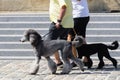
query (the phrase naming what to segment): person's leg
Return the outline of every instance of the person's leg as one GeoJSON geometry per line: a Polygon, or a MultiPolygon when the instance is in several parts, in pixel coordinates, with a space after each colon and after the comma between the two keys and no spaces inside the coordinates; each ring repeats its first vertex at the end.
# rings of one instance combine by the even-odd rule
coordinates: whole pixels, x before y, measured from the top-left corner
{"type": "MultiPolygon", "coordinates": [[[[78,18],[74,19],[74,28],[78,36],[79,35],[80,35],[84,37],[84,39],[86,38],[86,28],[89,21],[89,17],[85,17],[83,18],[78,18]]],[[[83,62],[88,62],[88,61],[87,57],[84,56],[83,58],[83,62]]],[[[86,40],[85,40],[84,40],[84,44],[86,44],[86,40]]],[[[79,56],[79,55],[78,54],[78,56],[79,56]]]]}
{"type": "Polygon", "coordinates": [[[63,64],[61,60],[59,55],[59,51],[57,51],[57,53],[56,51],[54,55],[57,66],[59,66],[63,64]]]}
{"type": "MultiPolygon", "coordinates": [[[[71,37],[71,33],[70,35],[69,33],[71,29],[61,28],[59,31],[60,35],[59,33],[60,39],[61,39],[69,41],[71,41],[72,35],[71,37]]],[[[58,52],[57,51],[55,55],[54,55],[56,62],[58,66],[62,64],[62,61],[61,60],[58,52]]],[[[75,54],[76,53],[76,49],[72,51],[74,52],[73,53],[75,54]]]]}
{"type": "MultiPolygon", "coordinates": [[[[76,56],[77,58],[77,52],[75,46],[72,46],[72,52],[75,58],[76,56]]],[[[68,34],[67,41],[72,41],[71,38],[72,40],[72,35],[70,34],[68,34]]]]}
{"type": "MultiPolygon", "coordinates": [[[[49,33],[46,40],[56,40],[58,38],[59,34],[58,29],[56,29],[55,24],[56,23],[52,23],[50,24],[49,33]]],[[[59,56],[59,52],[57,50],[54,55],[57,66],[61,65],[62,63],[62,62],[59,56]]]]}
{"type": "MultiPolygon", "coordinates": [[[[61,28],[56,30],[55,35],[57,32],[58,37],[56,38],[61,37],[59,38],[65,40],[68,39],[66,40],[71,41],[71,36],[68,36],[67,38],[67,36],[69,29],[68,29],[61,27],[61,28]]],[[[63,64],[63,63],[60,58],[59,53],[59,51],[57,51],[54,55],[57,66],[59,66],[63,64]]]]}
{"type": "MultiPolygon", "coordinates": [[[[61,40],[62,39],[69,41],[72,41],[72,38],[71,29],[62,28],[58,31],[56,32],[61,33],[59,35],[61,40]]],[[[62,64],[62,61],[61,60],[58,52],[57,51],[55,55],[54,55],[56,62],[58,66],[62,64]]],[[[74,56],[77,57],[77,51],[75,47],[73,45],[72,47],[72,51],[74,56]]]]}
{"type": "MultiPolygon", "coordinates": [[[[72,37],[76,36],[74,34],[74,33],[73,29],[70,29],[69,32],[67,39],[67,41],[72,41],[72,37]]],[[[77,51],[75,46],[72,46],[72,52],[74,57],[78,57],[77,51]]],[[[77,65],[73,62],[71,63],[72,67],[76,67],[77,65]]]]}
{"type": "MultiPolygon", "coordinates": [[[[66,31],[67,33],[67,29],[66,29],[62,27],[55,32],[55,33],[59,33],[57,34],[59,38],[60,36],[60,39],[62,39],[66,40],[66,33],[67,35],[66,31]]],[[[59,53],[59,51],[57,51],[54,55],[57,66],[59,66],[63,64],[63,63],[60,58],[59,53]]]]}
{"type": "MultiPolygon", "coordinates": [[[[81,28],[84,28],[80,30],[82,30],[80,34],[82,34],[84,38],[85,39],[86,38],[86,28],[89,21],[89,17],[86,17],[82,19],[82,24],[83,22],[82,26],[84,27],[81,28]]],[[[84,63],[88,62],[87,56],[86,58],[84,55],[83,60],[84,63]]],[[[86,40],[85,40],[84,40],[84,44],[88,44],[86,42],[86,40]]]]}

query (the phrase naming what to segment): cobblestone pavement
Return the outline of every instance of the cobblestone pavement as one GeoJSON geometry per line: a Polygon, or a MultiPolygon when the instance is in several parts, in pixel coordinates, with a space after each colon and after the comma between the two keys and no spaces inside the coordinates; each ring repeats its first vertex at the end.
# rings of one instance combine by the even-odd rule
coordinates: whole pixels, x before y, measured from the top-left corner
{"type": "Polygon", "coordinates": [[[54,75],[52,75],[47,67],[47,63],[45,59],[42,59],[40,63],[40,67],[39,71],[37,75],[29,75],[29,71],[31,66],[30,66],[33,62],[33,60],[0,60],[0,80],[120,80],[120,60],[118,60],[118,69],[115,70],[113,66],[112,67],[112,63],[107,60],[105,60],[105,64],[106,64],[104,68],[105,69],[100,70],[96,70],[95,67],[97,67],[98,61],[99,60],[93,60],[94,62],[92,69],[88,70],[87,69],[83,72],[81,72],[78,68],[78,67],[73,68],[73,70],[69,73],[71,74],[64,75],[60,75],[59,72],[60,74],[61,69],[58,69],[57,72],[58,74],[54,75]]]}

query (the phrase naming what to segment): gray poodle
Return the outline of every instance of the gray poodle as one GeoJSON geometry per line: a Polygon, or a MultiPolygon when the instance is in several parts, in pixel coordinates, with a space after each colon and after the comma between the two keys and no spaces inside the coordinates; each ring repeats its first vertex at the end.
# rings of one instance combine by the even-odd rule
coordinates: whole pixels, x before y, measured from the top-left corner
{"type": "Polygon", "coordinates": [[[71,71],[72,67],[72,65],[70,63],[69,59],[73,60],[79,68],[83,71],[84,71],[84,67],[83,69],[84,66],[82,62],[82,61],[77,58],[74,57],[72,53],[72,46],[78,47],[82,45],[83,41],[83,38],[81,36],[77,36],[72,42],[69,42],[65,40],[52,40],[48,41],[46,40],[42,40],[42,38],[39,33],[32,29],[30,29],[24,32],[24,36],[22,37],[20,41],[22,42],[29,41],[33,48],[36,56],[35,64],[34,69],[29,73],[34,74],[36,74],[38,72],[39,68],[39,62],[41,58],[41,56],[45,57],[46,61],[47,59],[49,69],[51,70],[52,74],[55,74],[57,69],[57,67],[55,63],[50,57],[52,55],[57,51],[60,50],[61,52],[61,56],[64,63],[63,68],[61,74],[67,74],[71,71]]]}

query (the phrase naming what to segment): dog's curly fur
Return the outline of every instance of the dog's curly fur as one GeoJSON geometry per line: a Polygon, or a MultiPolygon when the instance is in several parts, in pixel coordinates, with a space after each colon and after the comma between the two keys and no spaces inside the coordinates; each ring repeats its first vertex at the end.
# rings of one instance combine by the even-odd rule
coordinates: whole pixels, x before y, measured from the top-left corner
{"type": "Polygon", "coordinates": [[[69,42],[65,40],[52,40],[48,41],[46,40],[42,40],[42,38],[38,32],[32,29],[30,29],[24,32],[24,36],[22,37],[20,41],[22,42],[29,41],[33,47],[35,52],[36,58],[36,62],[35,60],[36,65],[35,66],[31,73],[32,74],[36,74],[38,72],[39,66],[39,62],[41,58],[41,56],[45,57],[48,63],[48,67],[49,67],[53,75],[54,73],[55,75],[57,68],[57,67],[55,63],[50,57],[52,55],[56,52],[56,51],[61,50],[61,56],[63,60],[64,64],[63,69],[61,73],[62,74],[67,74],[71,71],[72,67],[68,59],[68,58],[74,61],[83,72],[84,70],[82,61],[77,58],[74,57],[72,53],[72,45],[73,45],[77,47],[81,45],[82,45],[83,41],[82,37],[79,36],[74,39],[74,41],[70,42],[69,42]]]}
{"type": "Polygon", "coordinates": [[[80,59],[81,58],[83,57],[81,56],[86,56],[88,60],[88,62],[84,64],[89,68],[91,68],[91,67],[93,63],[90,57],[92,55],[96,53],[98,53],[98,57],[100,61],[98,65],[97,69],[99,69],[103,68],[104,64],[103,57],[105,57],[110,60],[113,64],[114,67],[117,68],[117,60],[116,60],[110,56],[108,49],[114,50],[118,48],[119,46],[118,41],[114,41],[111,45],[107,45],[102,43],[86,44],[84,44],[81,46],[77,48],[78,54],[80,59]]]}

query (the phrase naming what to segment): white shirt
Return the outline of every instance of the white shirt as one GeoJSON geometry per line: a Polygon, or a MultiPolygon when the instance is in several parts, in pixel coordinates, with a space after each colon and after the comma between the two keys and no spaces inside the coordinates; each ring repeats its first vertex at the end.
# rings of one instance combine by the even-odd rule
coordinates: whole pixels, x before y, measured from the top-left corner
{"type": "Polygon", "coordinates": [[[87,0],[82,0],[78,1],[76,0],[72,0],[73,10],[73,18],[82,17],[88,17],[89,15],[89,11],[88,7],[87,0]]]}

